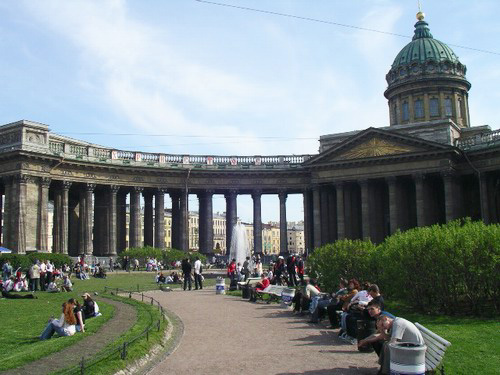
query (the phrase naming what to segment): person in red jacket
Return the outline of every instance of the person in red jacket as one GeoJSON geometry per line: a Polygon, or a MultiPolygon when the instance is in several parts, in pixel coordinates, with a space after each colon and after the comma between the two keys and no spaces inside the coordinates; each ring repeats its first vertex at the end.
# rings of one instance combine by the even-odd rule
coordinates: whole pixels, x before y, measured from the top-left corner
{"type": "Polygon", "coordinates": [[[236,276],[236,259],[232,259],[232,260],[229,265],[227,269],[227,275],[231,280],[232,281],[236,276]]]}
{"type": "Polygon", "coordinates": [[[266,289],[270,284],[270,280],[268,279],[266,274],[262,274],[260,282],[257,283],[255,287],[250,289],[250,301],[252,302],[256,302],[256,300],[257,292],[266,289]]]}

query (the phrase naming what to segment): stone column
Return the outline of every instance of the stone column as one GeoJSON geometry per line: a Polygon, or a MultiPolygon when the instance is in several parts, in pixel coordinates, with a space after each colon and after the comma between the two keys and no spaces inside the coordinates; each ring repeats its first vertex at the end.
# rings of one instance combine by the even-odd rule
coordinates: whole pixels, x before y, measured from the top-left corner
{"type": "Polygon", "coordinates": [[[397,178],[394,175],[385,179],[388,187],[389,199],[389,210],[390,232],[391,234],[395,233],[398,228],[400,227],[399,223],[398,206],[398,199],[399,201],[398,192],[399,187],[397,184],[397,178]]]}
{"type": "Polygon", "coordinates": [[[61,244],[61,240],[60,235],[61,237],[62,205],[62,189],[56,189],[54,192],[54,197],[53,222],[52,237],[53,241],[52,246],[52,253],[62,253],[60,248],[61,244]]]}
{"type": "Polygon", "coordinates": [[[10,244],[11,227],[10,222],[11,215],[9,214],[11,210],[11,204],[10,204],[12,193],[12,177],[3,177],[4,184],[4,188],[5,192],[4,198],[4,202],[3,231],[3,241],[2,245],[9,248],[10,244]]]}
{"type": "Polygon", "coordinates": [[[305,254],[309,254],[313,246],[312,225],[312,213],[311,190],[308,188],[306,188],[303,193],[303,198],[304,220],[304,232],[305,254]]]}
{"type": "Polygon", "coordinates": [[[418,173],[413,176],[415,184],[416,202],[417,226],[422,227],[427,225],[426,214],[426,202],[425,193],[424,178],[424,174],[418,173]]]}
{"type": "Polygon", "coordinates": [[[117,194],[117,249],[119,254],[127,248],[127,228],[126,224],[127,216],[127,210],[126,199],[128,193],[125,191],[119,191],[117,194]]]}
{"type": "Polygon", "coordinates": [[[261,206],[261,199],[262,193],[259,189],[252,192],[253,204],[253,219],[254,241],[254,254],[263,254],[262,241],[262,229],[261,206]]]}
{"type": "Polygon", "coordinates": [[[10,211],[9,216],[11,221],[10,226],[11,231],[9,247],[14,253],[25,254],[26,250],[26,207],[27,185],[29,183],[30,177],[24,174],[14,175],[11,193],[12,193],[11,200],[9,206],[10,211]]]}
{"type": "Polygon", "coordinates": [[[442,173],[444,188],[445,208],[445,212],[446,222],[453,221],[458,217],[457,212],[458,212],[457,203],[457,190],[455,176],[452,171],[447,171],[442,173]]]}
{"type": "Polygon", "coordinates": [[[156,190],[155,195],[155,232],[154,230],[155,235],[154,246],[160,249],[166,249],[165,240],[165,216],[164,201],[165,189],[160,188],[156,190]]]}
{"type": "Polygon", "coordinates": [[[178,192],[172,192],[170,193],[172,204],[172,225],[171,232],[172,244],[172,248],[181,249],[180,236],[180,218],[181,220],[180,211],[180,206],[179,199],[180,201],[180,196],[178,192]]]}
{"type": "Polygon", "coordinates": [[[488,179],[484,172],[480,174],[479,182],[480,198],[480,206],[482,219],[485,224],[490,224],[491,220],[490,214],[490,210],[488,186],[488,179]]]}
{"type": "Polygon", "coordinates": [[[327,187],[323,186],[320,190],[320,204],[321,226],[321,244],[323,245],[329,243],[329,221],[328,206],[329,206],[328,202],[329,200],[327,187]]]}
{"type": "Polygon", "coordinates": [[[109,188],[109,198],[108,205],[109,209],[108,214],[108,237],[108,256],[116,256],[117,254],[117,194],[119,187],[115,185],[111,185],[109,188]]]}
{"type": "Polygon", "coordinates": [[[369,184],[368,180],[360,180],[359,183],[361,190],[361,203],[362,225],[362,235],[365,240],[370,238],[370,209],[369,188],[369,184]]]}
{"type": "Polygon", "coordinates": [[[38,234],[38,249],[42,252],[49,252],[48,243],[48,206],[49,190],[51,179],[46,177],[42,177],[39,181],[40,186],[39,195],[39,212],[38,223],[39,227],[38,234]]]}
{"type": "Polygon", "coordinates": [[[93,192],[97,184],[87,183],[85,189],[85,206],[84,225],[85,229],[84,234],[84,251],[85,255],[93,255],[93,213],[94,209],[93,200],[93,192]]]}
{"type": "Polygon", "coordinates": [[[180,211],[180,226],[179,234],[180,232],[179,238],[180,242],[181,250],[185,251],[189,251],[189,218],[188,195],[188,190],[182,189],[180,196],[180,203],[179,207],[180,211]]]}
{"type": "Polygon", "coordinates": [[[339,240],[344,239],[346,235],[345,230],[345,218],[344,195],[344,183],[342,182],[335,183],[336,195],[336,200],[337,222],[337,236],[339,240]]]}
{"type": "Polygon", "coordinates": [[[130,212],[129,235],[129,248],[136,247],[142,247],[141,224],[141,214],[140,199],[140,195],[143,190],[143,187],[134,187],[130,195],[130,212]]]}
{"type": "Polygon", "coordinates": [[[154,240],[153,236],[154,232],[153,223],[153,194],[148,191],[143,192],[144,202],[144,246],[154,246],[154,240]]]}
{"type": "Polygon", "coordinates": [[[237,220],[237,195],[235,190],[231,190],[225,194],[226,202],[226,250],[227,254],[230,254],[230,249],[232,237],[232,233],[233,229],[236,224],[237,220]]]}
{"type": "Polygon", "coordinates": [[[287,193],[284,191],[279,191],[280,213],[280,254],[288,254],[288,243],[287,228],[286,209],[286,205],[287,193]]]}
{"type": "Polygon", "coordinates": [[[197,194],[199,205],[199,222],[198,229],[199,229],[198,233],[199,253],[206,253],[206,244],[207,228],[208,224],[206,220],[206,197],[205,190],[197,194]]]}
{"type": "Polygon", "coordinates": [[[59,252],[63,254],[68,254],[69,248],[69,190],[73,182],[67,181],[62,181],[62,187],[60,192],[61,202],[60,208],[60,213],[58,214],[60,227],[58,233],[59,248],[59,252]]]}
{"type": "Polygon", "coordinates": [[[314,231],[313,238],[313,244],[314,248],[321,246],[321,241],[322,237],[321,230],[321,219],[320,196],[320,190],[318,186],[314,186],[313,189],[313,233],[314,231]]]}
{"type": "Polygon", "coordinates": [[[209,254],[213,253],[213,205],[212,201],[213,191],[208,190],[202,192],[198,194],[199,202],[199,237],[200,253],[205,254],[209,254]]]}
{"type": "Polygon", "coordinates": [[[4,234],[3,227],[4,223],[3,218],[3,194],[0,193],[0,246],[3,246],[3,239],[2,235],[4,234]]]}

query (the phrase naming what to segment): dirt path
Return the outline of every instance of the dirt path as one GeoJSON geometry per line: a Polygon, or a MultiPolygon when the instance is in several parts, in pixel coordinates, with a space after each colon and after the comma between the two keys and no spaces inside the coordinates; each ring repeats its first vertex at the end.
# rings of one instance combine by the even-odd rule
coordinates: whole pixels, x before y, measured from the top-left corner
{"type": "Polygon", "coordinates": [[[75,344],[61,351],[57,352],[18,368],[1,373],[7,375],[34,374],[41,375],[60,370],[75,365],[82,357],[89,358],[96,354],[104,347],[114,340],[127,330],[136,322],[137,318],[136,310],[130,305],[112,300],[108,299],[104,299],[105,303],[115,306],[115,311],[114,316],[99,329],[96,333],[86,337],[75,344]]]}
{"type": "Polygon", "coordinates": [[[149,292],[167,308],[178,315],[184,323],[184,334],[176,351],[152,369],[148,374],[157,375],[168,373],[175,374],[233,375],[238,374],[294,375],[303,374],[309,375],[344,374],[349,375],[360,374],[373,375],[377,373],[376,354],[359,353],[354,346],[346,344],[337,337],[338,330],[332,330],[320,325],[314,325],[307,322],[307,317],[297,316],[275,304],[251,303],[236,297],[216,295],[212,287],[210,290],[192,291],[175,290],[171,292],[149,292]]]}

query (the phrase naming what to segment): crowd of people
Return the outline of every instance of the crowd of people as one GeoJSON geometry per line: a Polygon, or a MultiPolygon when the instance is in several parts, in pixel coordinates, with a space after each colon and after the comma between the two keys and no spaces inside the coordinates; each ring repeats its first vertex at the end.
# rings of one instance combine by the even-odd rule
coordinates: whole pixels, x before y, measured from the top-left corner
{"type": "MultiPolygon", "coordinates": [[[[383,375],[389,374],[390,360],[389,343],[400,342],[407,342],[419,345],[424,343],[423,337],[417,327],[407,320],[393,315],[385,310],[385,302],[378,285],[367,282],[360,282],[354,278],[349,280],[340,279],[338,289],[322,293],[320,286],[314,278],[304,278],[303,273],[292,301],[294,313],[302,315],[310,314],[310,323],[317,324],[324,318],[328,317],[330,328],[339,329],[338,336],[349,344],[357,345],[359,351],[375,351],[379,358],[380,368],[378,374],[383,375]]],[[[276,284],[284,279],[280,273],[286,270],[288,274],[288,287],[294,287],[293,279],[297,280],[288,268],[283,267],[283,261],[279,261],[270,272],[261,274],[261,280],[249,291],[250,301],[256,302],[256,295],[272,284],[276,284]]],[[[297,267],[295,272],[299,274],[297,267]]]]}

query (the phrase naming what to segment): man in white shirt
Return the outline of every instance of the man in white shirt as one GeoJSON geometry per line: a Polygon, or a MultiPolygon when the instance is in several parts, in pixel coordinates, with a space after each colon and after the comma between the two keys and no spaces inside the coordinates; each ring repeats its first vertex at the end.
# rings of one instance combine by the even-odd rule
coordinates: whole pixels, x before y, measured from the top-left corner
{"type": "Polygon", "coordinates": [[[40,289],[43,291],[47,290],[46,289],[46,266],[45,261],[41,261],[40,266],[40,289]]]}
{"type": "Polygon", "coordinates": [[[194,263],[194,274],[195,286],[195,290],[199,289],[203,289],[202,284],[202,264],[198,256],[196,259],[194,263]]]}
{"type": "Polygon", "coordinates": [[[46,283],[48,284],[52,282],[53,276],[53,267],[52,263],[48,260],[47,259],[46,270],[46,283]]]}
{"type": "Polygon", "coordinates": [[[424,340],[419,330],[414,324],[403,318],[397,318],[393,319],[386,315],[381,315],[377,320],[378,329],[388,332],[386,333],[382,333],[387,341],[385,342],[379,358],[379,363],[381,367],[378,374],[389,374],[390,368],[390,357],[389,344],[391,343],[402,342],[411,343],[419,345],[424,345],[424,340]]]}

